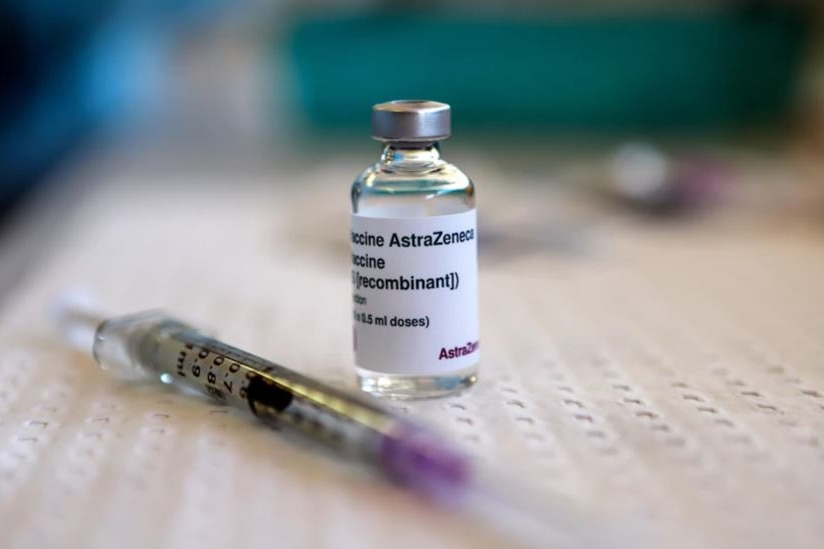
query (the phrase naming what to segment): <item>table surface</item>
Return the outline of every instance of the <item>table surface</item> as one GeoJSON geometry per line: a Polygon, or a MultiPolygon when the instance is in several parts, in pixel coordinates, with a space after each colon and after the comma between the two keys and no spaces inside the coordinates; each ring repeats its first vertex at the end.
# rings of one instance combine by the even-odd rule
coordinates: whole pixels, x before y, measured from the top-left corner
{"type": "MultiPolygon", "coordinates": [[[[482,359],[479,385],[462,395],[431,401],[390,403],[395,409],[437,425],[478,460],[553,496],[577,512],[586,532],[619,532],[609,545],[687,547],[818,547],[824,532],[824,283],[824,235],[815,222],[781,215],[713,217],[696,222],[660,224],[577,207],[575,199],[541,186],[505,186],[501,172],[474,168],[480,180],[482,359]]],[[[17,283],[0,308],[0,536],[4,547],[225,547],[275,543],[311,547],[497,547],[508,543],[506,529],[434,508],[282,437],[239,413],[159,387],[127,386],[106,377],[85,354],[68,349],[48,326],[48,305],[66,287],[90,288],[111,312],[163,307],[191,321],[214,327],[225,341],[341,386],[353,387],[347,233],[347,182],[358,167],[334,161],[275,184],[267,178],[142,174],[139,169],[110,170],[82,186],[71,207],[61,211],[39,264],[17,283]]],[[[766,180],[781,172],[757,170],[766,180]]]]}

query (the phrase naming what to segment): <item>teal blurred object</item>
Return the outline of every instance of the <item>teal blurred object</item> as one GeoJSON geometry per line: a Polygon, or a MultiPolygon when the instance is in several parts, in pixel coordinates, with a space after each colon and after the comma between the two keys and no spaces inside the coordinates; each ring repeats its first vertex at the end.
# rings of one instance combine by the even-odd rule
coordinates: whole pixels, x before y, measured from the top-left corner
{"type": "Polygon", "coordinates": [[[607,130],[685,128],[724,128],[775,121],[784,116],[792,102],[809,26],[804,8],[797,6],[713,11],[684,14],[653,14],[546,16],[524,19],[397,12],[346,16],[306,15],[294,21],[287,45],[296,82],[300,106],[310,124],[321,129],[349,127],[368,132],[364,122],[372,104],[396,98],[429,98],[450,103],[456,108],[456,125],[486,129],[545,130],[574,129],[607,130]]]}

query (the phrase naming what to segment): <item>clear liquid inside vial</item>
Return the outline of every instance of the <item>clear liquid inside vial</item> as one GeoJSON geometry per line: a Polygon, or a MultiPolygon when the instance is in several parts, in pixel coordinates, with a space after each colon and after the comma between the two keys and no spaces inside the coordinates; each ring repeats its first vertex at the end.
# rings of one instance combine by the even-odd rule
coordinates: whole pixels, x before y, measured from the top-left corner
{"type": "MultiPolygon", "coordinates": [[[[353,183],[351,195],[353,212],[375,217],[396,218],[425,217],[455,214],[475,209],[475,193],[472,181],[456,167],[441,158],[437,143],[421,143],[413,144],[391,143],[384,146],[380,161],[366,169],[353,183]]],[[[477,364],[468,368],[443,375],[429,376],[401,375],[357,368],[360,390],[376,396],[403,399],[438,397],[457,392],[474,384],[477,378],[477,364]]]]}

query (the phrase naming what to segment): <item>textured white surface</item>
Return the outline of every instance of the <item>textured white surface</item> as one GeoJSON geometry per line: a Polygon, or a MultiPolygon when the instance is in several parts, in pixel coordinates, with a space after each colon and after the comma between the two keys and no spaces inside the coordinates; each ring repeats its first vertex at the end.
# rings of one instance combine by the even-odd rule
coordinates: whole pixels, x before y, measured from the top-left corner
{"type": "MultiPolygon", "coordinates": [[[[104,181],[64,220],[56,251],[22,283],[0,312],[0,543],[4,547],[224,547],[228,546],[417,547],[501,546],[505,542],[463,519],[431,510],[400,493],[288,441],[240,414],[157,387],[128,387],[106,378],[84,354],[69,350],[50,332],[46,316],[49,300],[68,285],[92,288],[110,311],[124,312],[162,306],[189,320],[214,327],[225,341],[333,382],[352,387],[350,301],[346,235],[346,184],[337,186],[295,185],[290,193],[263,185],[218,186],[201,181],[173,181],[159,187],[140,180],[104,181]]],[[[445,400],[394,404],[403,411],[439,425],[479,459],[579,504],[594,531],[603,525],[599,516],[616,516],[646,544],[659,547],[821,547],[824,525],[824,237],[813,228],[742,225],[655,228],[643,223],[621,222],[595,227],[582,254],[557,247],[558,231],[519,243],[506,234],[519,210],[481,191],[481,293],[483,358],[480,384],[469,393],[445,400]]],[[[341,180],[355,171],[344,165],[341,180]]]]}

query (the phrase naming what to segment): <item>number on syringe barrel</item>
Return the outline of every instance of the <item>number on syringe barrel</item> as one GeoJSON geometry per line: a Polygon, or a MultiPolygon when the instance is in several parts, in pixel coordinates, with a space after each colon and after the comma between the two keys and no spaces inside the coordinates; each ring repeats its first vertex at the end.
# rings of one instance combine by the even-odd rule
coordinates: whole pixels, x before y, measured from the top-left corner
{"type": "MultiPolygon", "coordinates": [[[[224,374],[224,377],[227,377],[240,371],[241,367],[238,363],[232,362],[229,367],[228,374],[224,374]]],[[[233,388],[234,383],[233,379],[223,380],[224,387],[231,393],[233,388]]]]}
{"type": "Polygon", "coordinates": [[[205,381],[209,385],[206,389],[210,395],[221,400],[225,400],[225,393],[234,394],[243,400],[247,400],[247,382],[256,376],[253,372],[246,372],[243,379],[238,379],[237,375],[243,368],[240,363],[233,361],[229,358],[217,352],[188,345],[186,349],[196,351],[196,356],[193,362],[187,367],[193,378],[202,379],[202,374],[205,374],[205,381]]]}

